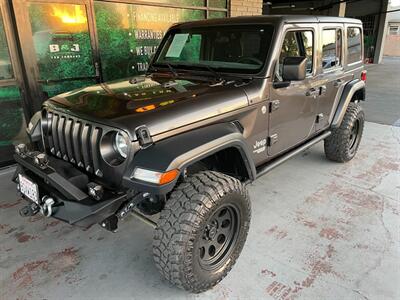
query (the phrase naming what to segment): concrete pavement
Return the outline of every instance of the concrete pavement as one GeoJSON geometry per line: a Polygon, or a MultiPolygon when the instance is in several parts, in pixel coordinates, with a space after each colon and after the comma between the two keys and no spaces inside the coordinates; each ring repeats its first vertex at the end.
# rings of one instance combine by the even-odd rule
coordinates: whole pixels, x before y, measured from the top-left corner
{"type": "Polygon", "coordinates": [[[400,299],[399,281],[400,271],[400,128],[367,123],[360,150],[356,158],[347,164],[336,164],[325,159],[322,144],[318,145],[283,165],[257,181],[249,188],[253,205],[252,223],[247,243],[236,266],[224,281],[212,290],[200,295],[192,295],[177,289],[161,279],[153,263],[151,251],[152,229],[133,218],[125,221],[117,234],[108,233],[97,226],[87,229],[72,227],[54,220],[37,216],[25,219],[18,216],[18,210],[23,204],[15,195],[14,186],[9,183],[10,173],[2,175],[0,181],[1,198],[0,207],[0,299],[224,299],[400,299]]]}
{"type": "Polygon", "coordinates": [[[393,125],[400,127],[400,79],[399,75],[400,65],[400,57],[384,57],[382,64],[377,65],[377,64],[367,66],[368,73],[367,76],[367,101],[363,105],[365,108],[367,121],[375,122],[380,124],[393,125]]]}

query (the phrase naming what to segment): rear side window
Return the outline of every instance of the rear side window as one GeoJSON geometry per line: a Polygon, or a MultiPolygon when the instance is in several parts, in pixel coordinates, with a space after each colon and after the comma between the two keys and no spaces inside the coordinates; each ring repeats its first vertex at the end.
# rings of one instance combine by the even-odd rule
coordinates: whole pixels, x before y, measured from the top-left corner
{"type": "Polygon", "coordinates": [[[328,70],[336,67],[341,66],[342,62],[341,54],[342,44],[342,31],[339,29],[325,29],[322,33],[322,40],[323,44],[322,53],[322,66],[324,70],[328,70]]]}
{"type": "Polygon", "coordinates": [[[349,27],[347,30],[347,64],[358,62],[362,60],[362,56],[361,37],[361,29],[357,27],[349,27]]]}
{"type": "Polygon", "coordinates": [[[277,80],[282,81],[282,72],[283,62],[286,57],[296,57],[303,56],[307,58],[307,73],[311,74],[313,70],[313,62],[314,40],[312,31],[288,31],[285,36],[282,47],[278,63],[279,64],[277,70],[276,74],[277,80]]]}

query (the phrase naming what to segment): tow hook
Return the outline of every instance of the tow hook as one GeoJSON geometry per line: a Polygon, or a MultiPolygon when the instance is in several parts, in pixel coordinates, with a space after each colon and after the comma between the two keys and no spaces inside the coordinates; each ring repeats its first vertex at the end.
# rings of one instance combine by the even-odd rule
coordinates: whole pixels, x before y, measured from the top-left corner
{"type": "Polygon", "coordinates": [[[42,199],[42,203],[43,203],[40,208],[40,212],[46,217],[50,217],[52,215],[53,211],[53,206],[55,203],[54,199],[48,196],[44,196],[42,199]]]}

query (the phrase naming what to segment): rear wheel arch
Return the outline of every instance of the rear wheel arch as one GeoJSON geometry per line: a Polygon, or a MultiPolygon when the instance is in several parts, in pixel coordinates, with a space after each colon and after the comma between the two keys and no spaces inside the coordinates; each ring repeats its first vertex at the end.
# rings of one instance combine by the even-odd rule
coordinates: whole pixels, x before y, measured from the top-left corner
{"type": "Polygon", "coordinates": [[[351,99],[351,102],[363,101],[367,100],[365,99],[366,97],[366,90],[364,86],[363,88],[361,88],[355,91],[351,99]]]}
{"type": "Polygon", "coordinates": [[[356,102],[361,100],[364,101],[366,92],[365,89],[365,82],[359,79],[354,79],[346,84],[340,97],[340,100],[337,106],[336,111],[333,117],[331,125],[332,128],[339,128],[342,122],[348,106],[350,102],[356,102]]]}

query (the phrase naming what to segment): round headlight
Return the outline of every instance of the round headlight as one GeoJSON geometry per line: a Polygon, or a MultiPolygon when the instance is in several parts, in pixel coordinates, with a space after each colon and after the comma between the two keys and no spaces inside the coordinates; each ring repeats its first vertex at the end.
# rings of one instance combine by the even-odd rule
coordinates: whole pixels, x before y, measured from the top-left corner
{"type": "Polygon", "coordinates": [[[127,157],[128,153],[128,144],[126,140],[122,134],[118,133],[115,135],[115,139],[114,144],[115,148],[121,156],[122,157],[125,159],[127,157]]]}

